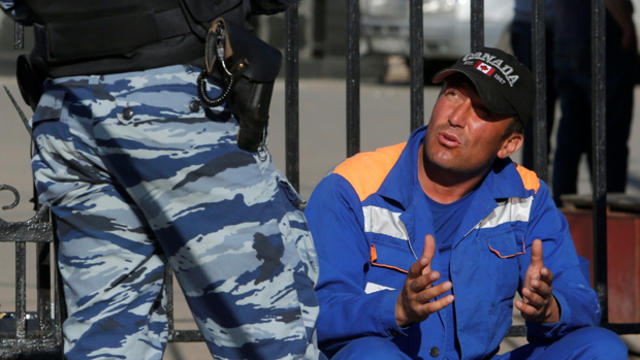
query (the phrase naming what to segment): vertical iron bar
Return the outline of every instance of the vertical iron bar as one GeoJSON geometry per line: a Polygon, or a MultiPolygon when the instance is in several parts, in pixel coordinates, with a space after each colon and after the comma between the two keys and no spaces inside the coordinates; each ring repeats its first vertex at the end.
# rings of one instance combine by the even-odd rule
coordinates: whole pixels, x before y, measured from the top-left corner
{"type": "Polygon", "coordinates": [[[172,270],[168,262],[165,265],[164,284],[166,300],[166,307],[168,327],[168,341],[172,341],[174,337],[175,333],[174,328],[174,315],[173,292],[173,281],[172,270]]]}
{"type": "Polygon", "coordinates": [[[347,23],[348,38],[347,51],[347,102],[346,106],[347,112],[347,127],[346,131],[347,139],[347,157],[354,155],[360,151],[360,61],[359,50],[360,28],[360,17],[359,0],[348,0],[347,23]]]}
{"type": "Polygon", "coordinates": [[[24,47],[24,26],[16,22],[14,22],[14,37],[13,48],[16,50],[22,50],[24,47]]]}
{"type": "Polygon", "coordinates": [[[413,131],[424,124],[424,66],[423,43],[424,34],[423,25],[423,0],[410,0],[410,57],[411,79],[410,128],[413,131]]]}
{"type": "Polygon", "coordinates": [[[484,0],[471,0],[471,22],[470,26],[471,36],[471,51],[476,51],[484,46],[484,0]]]}
{"type": "Polygon", "coordinates": [[[533,124],[533,139],[525,139],[525,141],[533,141],[534,159],[534,168],[539,178],[548,181],[547,131],[547,121],[546,117],[547,111],[546,86],[546,68],[545,10],[545,0],[534,0],[532,12],[532,47],[531,51],[532,57],[532,66],[534,73],[536,84],[536,97],[533,124]]]}
{"type": "Polygon", "coordinates": [[[64,296],[64,285],[58,269],[59,242],[57,237],[56,222],[51,212],[49,210],[48,218],[50,219],[52,226],[54,254],[53,257],[53,263],[55,264],[54,279],[54,283],[57,285],[54,289],[55,304],[54,315],[54,321],[55,327],[53,330],[55,333],[55,338],[61,350],[63,346],[62,333],[62,325],[67,316],[66,302],[64,296]]]}
{"type": "Polygon", "coordinates": [[[15,269],[16,291],[15,308],[16,330],[16,339],[19,341],[25,339],[26,335],[26,243],[21,241],[15,243],[15,269]]]}
{"type": "Polygon", "coordinates": [[[313,21],[313,34],[312,39],[313,43],[312,56],[320,57],[324,56],[325,50],[323,45],[326,40],[327,36],[327,28],[326,24],[327,14],[327,4],[328,0],[315,0],[313,3],[313,21]]]}
{"type": "Polygon", "coordinates": [[[39,328],[42,331],[51,327],[51,250],[50,252],[51,243],[36,243],[37,263],[36,267],[37,289],[37,309],[39,328]]]}
{"type": "Polygon", "coordinates": [[[299,56],[298,52],[299,48],[298,33],[298,5],[295,3],[289,7],[285,14],[287,30],[286,60],[285,67],[285,121],[286,125],[285,130],[286,176],[297,191],[299,191],[299,128],[299,56]]]}
{"type": "Polygon", "coordinates": [[[592,117],[591,121],[592,131],[592,158],[593,200],[594,209],[593,214],[594,253],[594,283],[601,305],[602,315],[601,322],[604,324],[608,323],[607,273],[606,200],[606,127],[605,123],[606,109],[606,64],[605,51],[606,47],[605,20],[605,0],[592,0],[591,37],[592,78],[591,82],[592,98],[592,117]]]}

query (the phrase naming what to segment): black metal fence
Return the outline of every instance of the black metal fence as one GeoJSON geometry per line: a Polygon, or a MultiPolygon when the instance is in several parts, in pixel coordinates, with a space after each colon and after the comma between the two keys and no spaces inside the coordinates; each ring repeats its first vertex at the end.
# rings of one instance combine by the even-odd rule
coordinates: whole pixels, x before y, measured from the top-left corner
{"type": "MultiPolygon", "coordinates": [[[[15,311],[0,318],[0,359],[34,358],[50,359],[61,356],[62,341],[61,322],[64,317],[64,301],[56,268],[56,248],[53,229],[47,208],[37,207],[35,216],[25,222],[7,222],[0,219],[0,242],[15,244],[15,311]],[[36,243],[37,312],[31,313],[26,310],[26,248],[28,243],[36,243]]],[[[594,282],[603,310],[602,325],[620,334],[640,333],[640,323],[609,324],[607,308],[606,168],[605,119],[605,13],[604,0],[592,0],[592,117],[594,166],[592,176],[594,187],[593,195],[594,253],[594,282]]],[[[286,174],[295,187],[299,189],[299,72],[298,7],[293,5],[285,15],[287,31],[285,74],[286,174]]],[[[547,180],[547,160],[545,64],[544,0],[533,0],[532,42],[533,68],[536,84],[536,98],[534,132],[534,167],[540,178],[547,180]]],[[[349,0],[347,6],[348,31],[346,63],[347,73],[346,79],[347,95],[346,117],[347,157],[360,151],[360,57],[359,50],[360,16],[358,0],[349,0]]],[[[410,127],[412,131],[424,123],[423,23],[422,12],[423,0],[410,0],[410,127]]],[[[202,341],[202,335],[196,330],[178,330],[174,329],[172,274],[168,267],[165,275],[170,342],[202,341]]],[[[471,0],[471,49],[480,48],[484,42],[484,0],[471,0]]],[[[19,194],[13,187],[0,184],[0,191],[11,191],[15,197],[14,203],[2,207],[3,211],[15,207],[19,201],[19,194]]],[[[16,24],[15,47],[23,47],[23,28],[16,24]]],[[[508,336],[520,336],[525,334],[525,326],[513,326],[508,336]]]]}

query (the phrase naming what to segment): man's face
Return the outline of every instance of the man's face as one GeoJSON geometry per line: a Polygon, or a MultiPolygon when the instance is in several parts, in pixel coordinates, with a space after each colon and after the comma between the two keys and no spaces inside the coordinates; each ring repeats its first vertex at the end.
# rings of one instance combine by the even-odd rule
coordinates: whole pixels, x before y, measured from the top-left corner
{"type": "Polygon", "coordinates": [[[485,108],[481,99],[473,86],[468,81],[455,81],[448,82],[435,104],[425,138],[425,151],[427,164],[443,170],[452,175],[473,176],[484,171],[489,167],[496,157],[505,158],[518,149],[522,141],[522,135],[515,133],[505,138],[505,132],[513,120],[513,116],[492,114],[489,110],[485,108]]]}

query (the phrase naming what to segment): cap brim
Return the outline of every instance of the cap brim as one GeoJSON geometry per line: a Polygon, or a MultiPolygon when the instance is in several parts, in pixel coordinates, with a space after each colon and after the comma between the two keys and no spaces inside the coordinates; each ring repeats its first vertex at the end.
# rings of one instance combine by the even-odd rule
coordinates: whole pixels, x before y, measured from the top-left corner
{"type": "Polygon", "coordinates": [[[433,76],[432,81],[433,84],[437,84],[442,82],[445,78],[457,72],[460,73],[460,71],[456,69],[451,68],[447,68],[440,71],[433,76]]]}

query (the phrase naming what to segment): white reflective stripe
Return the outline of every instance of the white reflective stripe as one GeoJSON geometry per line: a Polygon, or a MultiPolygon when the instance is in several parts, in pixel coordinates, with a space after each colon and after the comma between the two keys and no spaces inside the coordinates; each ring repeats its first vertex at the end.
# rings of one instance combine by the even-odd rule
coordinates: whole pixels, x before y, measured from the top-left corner
{"type": "Polygon", "coordinates": [[[408,233],[404,224],[400,219],[401,213],[392,211],[381,207],[373,206],[363,206],[364,222],[364,228],[365,232],[368,232],[382,234],[408,241],[408,233]]]}
{"type": "Polygon", "coordinates": [[[396,290],[393,288],[389,287],[375,283],[369,282],[367,282],[364,290],[366,294],[368,294],[384,290],[396,290]]]}
{"type": "Polygon", "coordinates": [[[531,208],[533,201],[533,196],[526,198],[510,198],[503,202],[499,203],[498,207],[494,209],[491,213],[476,226],[476,228],[481,229],[492,228],[503,224],[517,221],[528,222],[529,220],[531,208]]]}

